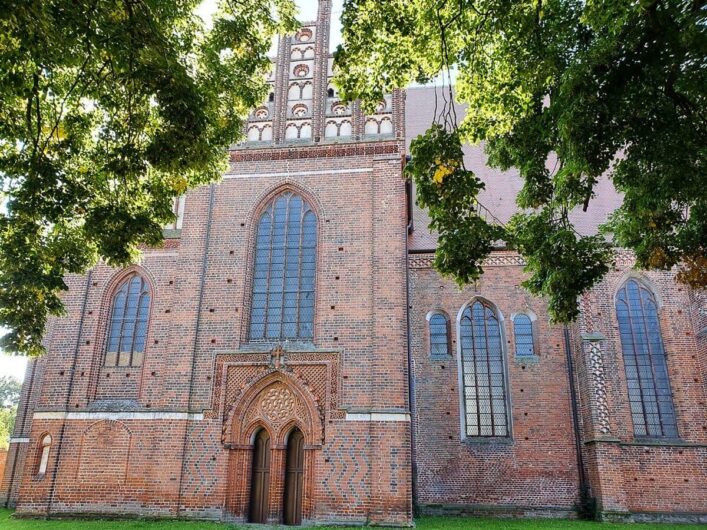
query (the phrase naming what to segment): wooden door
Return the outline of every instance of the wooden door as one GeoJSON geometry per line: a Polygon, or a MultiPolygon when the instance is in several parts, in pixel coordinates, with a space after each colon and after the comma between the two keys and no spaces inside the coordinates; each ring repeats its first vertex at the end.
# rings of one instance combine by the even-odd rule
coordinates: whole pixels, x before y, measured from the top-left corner
{"type": "Polygon", "coordinates": [[[287,445],[286,462],[286,470],[284,500],[284,523],[287,525],[300,525],[302,520],[303,481],[304,471],[304,438],[302,434],[299,430],[295,430],[289,436],[287,445]]]}
{"type": "Polygon", "coordinates": [[[254,442],[250,498],[249,522],[256,523],[266,523],[269,511],[270,469],[270,439],[267,431],[261,430],[257,435],[254,442]]]}

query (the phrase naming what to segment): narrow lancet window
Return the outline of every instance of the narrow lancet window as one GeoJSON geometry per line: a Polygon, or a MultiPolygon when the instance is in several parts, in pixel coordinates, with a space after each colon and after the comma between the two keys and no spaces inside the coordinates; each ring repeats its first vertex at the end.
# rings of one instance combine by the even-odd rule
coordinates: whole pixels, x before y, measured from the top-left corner
{"type": "Polygon", "coordinates": [[[651,437],[678,437],[672,395],[668,375],[666,357],[661,332],[656,299],[652,292],[641,283],[633,279],[629,279],[618,292],[616,298],[616,309],[628,390],[628,397],[635,435],[651,437]]]}
{"type": "Polygon", "coordinates": [[[486,302],[478,300],[464,310],[460,324],[461,361],[463,378],[464,420],[466,437],[509,437],[504,351],[499,319],[493,307],[486,302]]]}
{"type": "Polygon", "coordinates": [[[532,323],[530,316],[520,313],[513,318],[513,322],[515,345],[515,352],[516,356],[531,356],[535,355],[532,323]]]}
{"type": "Polygon", "coordinates": [[[40,449],[39,462],[37,470],[37,475],[43,475],[47,472],[48,463],[52,440],[51,436],[48,434],[42,438],[40,449]]]}
{"type": "Polygon", "coordinates": [[[129,277],[122,283],[113,295],[105,361],[105,366],[141,366],[143,361],[148,323],[151,298],[148,283],[138,274],[129,277]]]}
{"type": "Polygon", "coordinates": [[[448,320],[444,314],[436,313],[430,316],[429,321],[430,353],[432,357],[446,357],[449,353],[449,340],[448,329],[449,327],[448,320]]]}
{"type": "Polygon", "coordinates": [[[297,194],[286,192],[276,197],[268,206],[259,219],[256,241],[250,333],[250,339],[256,341],[311,340],[313,335],[317,225],[316,216],[305,200],[297,194]]]}

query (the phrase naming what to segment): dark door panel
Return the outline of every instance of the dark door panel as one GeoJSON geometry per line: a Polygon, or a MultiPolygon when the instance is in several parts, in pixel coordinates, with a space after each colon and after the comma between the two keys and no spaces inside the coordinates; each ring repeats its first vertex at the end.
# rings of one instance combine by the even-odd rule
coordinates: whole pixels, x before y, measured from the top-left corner
{"type": "Polygon", "coordinates": [[[269,506],[270,472],[270,439],[267,431],[261,430],[257,435],[254,443],[250,501],[249,522],[256,523],[266,523],[268,518],[269,506]]]}
{"type": "Polygon", "coordinates": [[[287,445],[285,486],[284,497],[284,523],[287,525],[300,525],[302,520],[303,479],[304,471],[304,438],[302,434],[299,430],[295,430],[289,436],[287,445]]]}

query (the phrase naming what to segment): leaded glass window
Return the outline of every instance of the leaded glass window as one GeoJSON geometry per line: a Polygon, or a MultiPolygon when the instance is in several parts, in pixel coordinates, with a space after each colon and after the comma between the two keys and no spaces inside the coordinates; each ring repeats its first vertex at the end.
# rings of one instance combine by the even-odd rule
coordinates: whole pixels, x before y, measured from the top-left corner
{"type": "Polygon", "coordinates": [[[142,364],[144,354],[151,298],[147,282],[139,275],[132,275],[122,283],[113,295],[105,361],[106,366],[138,366],[142,364]]]}
{"type": "Polygon", "coordinates": [[[256,242],[250,334],[250,339],[256,341],[311,340],[313,336],[315,271],[317,228],[316,216],[304,199],[290,191],[276,197],[265,210],[259,219],[256,242]]]}
{"type": "Polygon", "coordinates": [[[430,350],[431,356],[447,356],[449,353],[448,320],[444,314],[438,313],[434,313],[429,319],[430,350]]]}
{"type": "Polygon", "coordinates": [[[617,293],[616,306],[628,391],[628,395],[635,436],[674,437],[678,436],[671,390],[668,377],[666,358],[660,327],[656,300],[652,292],[639,282],[630,278],[617,293]]]}
{"type": "Polygon", "coordinates": [[[534,344],[532,324],[531,318],[525,314],[518,314],[513,318],[515,345],[515,352],[516,356],[531,356],[535,354],[534,349],[534,344]]]}
{"type": "Polygon", "coordinates": [[[460,336],[466,437],[504,437],[509,435],[503,344],[499,320],[495,311],[488,303],[478,300],[463,311],[460,326],[460,336]]]}

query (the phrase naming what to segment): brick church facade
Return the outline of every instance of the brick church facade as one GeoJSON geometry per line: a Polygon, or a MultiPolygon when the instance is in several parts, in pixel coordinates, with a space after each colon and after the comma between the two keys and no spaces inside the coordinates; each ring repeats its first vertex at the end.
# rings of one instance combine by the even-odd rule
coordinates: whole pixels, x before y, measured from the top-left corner
{"type": "MultiPolygon", "coordinates": [[[[249,117],[246,141],[230,150],[230,167],[222,182],[194,190],[177,204],[178,221],[166,229],[164,247],[145,250],[140,264],[120,271],[101,263],[86,275],[67,278],[66,316],[51,320],[46,331],[47,354],[29,364],[0,493],[0,502],[16,507],[18,515],[55,516],[74,514],[196,518],[244,522],[410,525],[415,507],[422,512],[570,516],[585,508],[606,519],[707,521],[707,296],[674,282],[672,272],[636,272],[629,252],[617,251],[615,266],[603,281],[580,299],[581,318],[570,326],[553,325],[548,320],[546,302],[522,290],[523,260],[511,250],[498,249],[488,258],[482,280],[461,290],[431,268],[436,239],[402,174],[409,142],[431,122],[435,88],[415,88],[386,97],[371,116],[336,99],[329,46],[331,2],[320,0],[318,18],[279,42],[268,100],[249,117]]],[[[483,202],[498,220],[507,220],[521,182],[517,174],[488,169],[481,149],[469,147],[465,163],[488,182],[483,202]]],[[[576,227],[589,234],[619,202],[609,183],[603,182],[589,212],[576,214],[576,227]]]]}

